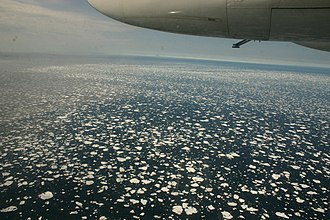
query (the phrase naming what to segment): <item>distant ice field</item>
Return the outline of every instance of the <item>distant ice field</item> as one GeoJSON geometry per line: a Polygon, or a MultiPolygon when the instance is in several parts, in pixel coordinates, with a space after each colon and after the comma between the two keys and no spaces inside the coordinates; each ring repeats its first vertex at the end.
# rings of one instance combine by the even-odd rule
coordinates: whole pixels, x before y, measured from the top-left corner
{"type": "Polygon", "coordinates": [[[330,175],[330,69],[250,64],[167,58],[135,57],[85,57],[0,54],[0,219],[115,219],[329,219],[330,175]]]}

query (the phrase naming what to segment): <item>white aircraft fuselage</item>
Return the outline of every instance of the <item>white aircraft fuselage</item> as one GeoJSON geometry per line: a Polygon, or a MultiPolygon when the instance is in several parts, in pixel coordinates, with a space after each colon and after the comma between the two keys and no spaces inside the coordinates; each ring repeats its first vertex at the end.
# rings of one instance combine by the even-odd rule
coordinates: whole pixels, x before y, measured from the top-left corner
{"type": "Polygon", "coordinates": [[[88,0],[91,5],[103,14],[119,21],[136,26],[169,32],[184,34],[203,36],[229,38],[250,40],[271,41],[290,41],[305,46],[321,50],[330,51],[330,0],[165,0],[88,0]]]}

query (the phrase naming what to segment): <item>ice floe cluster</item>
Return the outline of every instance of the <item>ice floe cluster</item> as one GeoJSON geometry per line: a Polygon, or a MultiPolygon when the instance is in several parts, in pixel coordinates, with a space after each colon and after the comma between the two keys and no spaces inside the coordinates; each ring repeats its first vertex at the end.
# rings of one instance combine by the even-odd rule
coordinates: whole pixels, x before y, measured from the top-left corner
{"type": "Polygon", "coordinates": [[[53,65],[30,68],[15,72],[1,72],[1,92],[5,95],[1,98],[0,163],[0,219],[26,218],[49,218],[56,216],[60,219],[78,218],[85,219],[171,219],[183,218],[206,219],[327,219],[329,215],[329,191],[330,155],[329,151],[330,99],[330,75],[270,70],[260,67],[248,67],[219,63],[172,63],[158,61],[147,64],[105,64],[53,65]]]}

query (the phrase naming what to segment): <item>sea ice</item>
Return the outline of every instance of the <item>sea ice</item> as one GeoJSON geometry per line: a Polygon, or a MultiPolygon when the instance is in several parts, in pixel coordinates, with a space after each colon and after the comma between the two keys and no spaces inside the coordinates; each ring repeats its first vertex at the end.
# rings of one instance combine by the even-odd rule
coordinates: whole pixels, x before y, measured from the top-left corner
{"type": "Polygon", "coordinates": [[[216,208],[212,205],[210,205],[206,207],[211,211],[215,209],[216,208]]]}
{"type": "Polygon", "coordinates": [[[320,208],[312,208],[314,211],[322,213],[325,213],[325,209],[318,207],[320,208]]]}
{"type": "Polygon", "coordinates": [[[7,186],[8,186],[12,185],[13,181],[7,181],[2,185],[7,186]]]}
{"type": "Polygon", "coordinates": [[[281,212],[276,212],[276,214],[275,212],[276,216],[287,219],[289,219],[289,215],[288,217],[285,213],[281,212]]]}
{"type": "Polygon", "coordinates": [[[9,212],[13,212],[17,210],[18,208],[15,206],[10,206],[6,208],[0,210],[0,212],[5,213],[9,212]]]}
{"type": "Polygon", "coordinates": [[[296,198],[297,203],[304,203],[305,200],[302,199],[298,197],[299,198],[296,198]]]}
{"type": "Polygon", "coordinates": [[[237,205],[237,203],[233,202],[228,202],[227,204],[232,207],[238,206],[237,205]]]}
{"type": "Polygon", "coordinates": [[[95,184],[94,183],[94,181],[90,180],[88,180],[88,182],[87,180],[85,184],[88,186],[95,184]]]}
{"type": "Polygon", "coordinates": [[[192,215],[197,213],[198,212],[196,208],[192,207],[187,206],[189,207],[185,208],[185,211],[187,215],[192,215]]]}
{"type": "Polygon", "coordinates": [[[183,210],[182,206],[173,206],[172,211],[177,214],[180,215],[182,214],[183,210]]]}
{"type": "Polygon", "coordinates": [[[53,193],[49,191],[46,191],[46,192],[39,194],[39,198],[43,200],[47,200],[53,198],[53,193]]]}
{"type": "Polygon", "coordinates": [[[140,203],[140,201],[135,199],[130,199],[129,201],[134,205],[140,203]]]}
{"type": "Polygon", "coordinates": [[[189,173],[193,173],[196,172],[195,168],[189,167],[186,168],[189,173]]]}
{"type": "Polygon", "coordinates": [[[272,174],[272,178],[275,180],[278,180],[279,179],[281,175],[277,174],[272,174]]]}
{"type": "Polygon", "coordinates": [[[140,183],[140,180],[136,178],[134,178],[130,180],[130,183],[136,184],[140,183]]]}
{"type": "Polygon", "coordinates": [[[226,211],[223,211],[221,212],[224,219],[233,219],[233,217],[230,213],[226,211]]]}
{"type": "Polygon", "coordinates": [[[191,179],[195,182],[202,182],[205,180],[203,178],[199,177],[194,177],[191,179]]]}

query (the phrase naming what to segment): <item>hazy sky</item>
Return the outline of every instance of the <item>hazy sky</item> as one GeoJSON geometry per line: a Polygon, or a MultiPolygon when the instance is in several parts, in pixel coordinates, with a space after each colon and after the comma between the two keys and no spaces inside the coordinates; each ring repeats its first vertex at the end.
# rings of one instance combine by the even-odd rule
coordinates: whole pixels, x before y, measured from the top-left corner
{"type": "Polygon", "coordinates": [[[330,53],[306,48],[288,42],[252,42],[237,51],[230,46],[238,40],[190,36],[173,34],[139,28],[120,23],[102,15],[89,6],[87,0],[1,0],[0,11],[0,52],[31,52],[61,54],[127,54],[172,56],[206,58],[255,62],[278,63],[297,63],[301,65],[317,65],[330,67],[330,53]]]}

